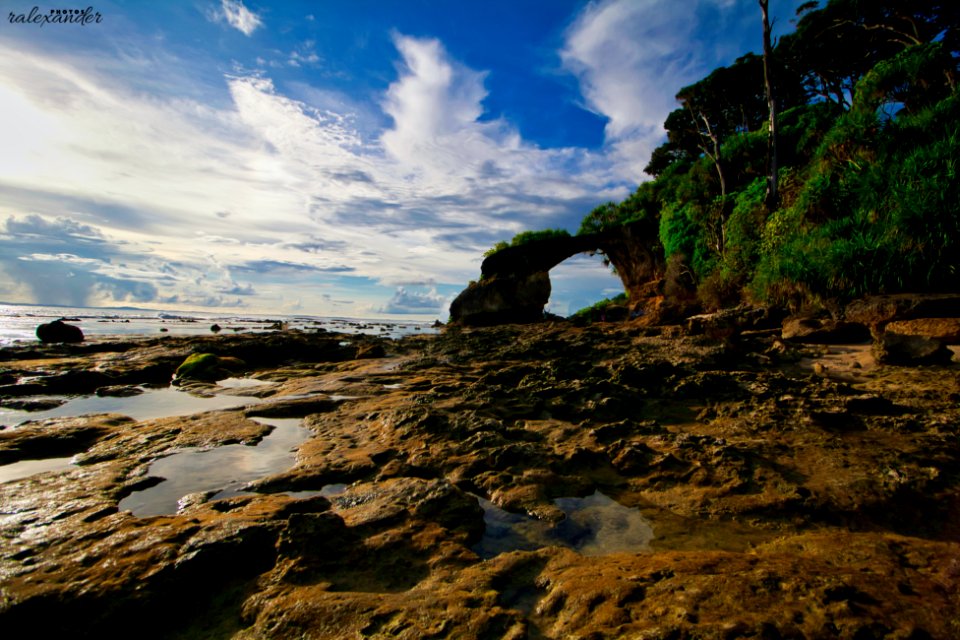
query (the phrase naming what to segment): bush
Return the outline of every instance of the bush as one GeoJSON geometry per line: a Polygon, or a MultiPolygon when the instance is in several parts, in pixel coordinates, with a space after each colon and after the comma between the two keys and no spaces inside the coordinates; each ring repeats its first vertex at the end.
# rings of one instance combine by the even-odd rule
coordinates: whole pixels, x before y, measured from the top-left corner
{"type": "Polygon", "coordinates": [[[509,244],[503,240],[497,243],[483,254],[486,258],[500,251],[509,247],[515,247],[524,245],[541,240],[560,237],[569,238],[570,236],[569,232],[563,229],[548,229],[539,231],[524,231],[514,236],[509,244]]]}
{"type": "Polygon", "coordinates": [[[626,293],[622,293],[612,298],[599,301],[588,307],[578,310],[569,317],[573,319],[585,320],[589,322],[601,318],[605,310],[612,306],[617,306],[626,305],[628,301],[628,297],[626,293]]]}

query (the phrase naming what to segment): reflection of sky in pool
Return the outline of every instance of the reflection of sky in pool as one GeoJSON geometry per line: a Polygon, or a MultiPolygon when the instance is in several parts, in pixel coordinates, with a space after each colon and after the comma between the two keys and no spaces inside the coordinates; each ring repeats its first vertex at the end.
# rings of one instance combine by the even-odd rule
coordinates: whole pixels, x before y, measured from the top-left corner
{"type": "Polygon", "coordinates": [[[649,550],[654,536],[651,526],[638,510],[624,506],[599,492],[583,498],[558,498],[554,502],[566,515],[565,519],[555,524],[524,515],[507,512],[481,497],[479,501],[483,508],[486,528],[483,539],[473,548],[482,558],[490,558],[501,553],[517,550],[532,550],[552,545],[566,546],[586,555],[601,555],[620,552],[633,552],[649,550]]]}
{"type": "Polygon", "coordinates": [[[257,398],[225,395],[217,395],[208,398],[195,396],[173,387],[167,387],[160,389],[150,389],[138,395],[127,397],[108,397],[86,396],[69,399],[65,404],[49,410],[30,412],[0,408],[0,425],[13,426],[28,420],[39,420],[56,417],[67,417],[103,413],[116,413],[128,416],[137,420],[189,415],[206,411],[238,407],[258,402],[257,398]]]}
{"type": "Polygon", "coordinates": [[[25,460],[0,466],[0,483],[8,482],[44,472],[61,471],[67,470],[72,467],[71,463],[72,457],[59,457],[34,460],[25,460]]]}
{"type": "Polygon", "coordinates": [[[205,450],[186,448],[151,463],[148,476],[165,478],[165,481],[126,497],[119,504],[120,510],[130,510],[138,517],[176,513],[180,499],[188,494],[213,492],[216,499],[242,494],[243,487],[250,482],[290,468],[296,461],[295,449],[310,436],[310,431],[302,426],[299,418],[283,419],[256,419],[276,428],[255,446],[232,444],[205,450]]]}

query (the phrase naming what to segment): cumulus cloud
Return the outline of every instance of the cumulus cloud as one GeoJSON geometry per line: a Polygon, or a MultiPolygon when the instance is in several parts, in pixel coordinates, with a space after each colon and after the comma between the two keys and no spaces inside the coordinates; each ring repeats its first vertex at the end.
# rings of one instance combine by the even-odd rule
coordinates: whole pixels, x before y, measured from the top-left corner
{"type": "Polygon", "coordinates": [[[392,298],[380,309],[380,313],[393,314],[439,314],[449,302],[447,298],[437,292],[436,288],[418,291],[411,290],[406,287],[398,287],[392,298]]]}
{"type": "Polygon", "coordinates": [[[253,285],[241,286],[231,280],[226,269],[209,264],[167,261],[146,244],[117,240],[97,227],[63,216],[52,218],[31,214],[0,219],[0,270],[6,282],[0,286],[0,295],[26,302],[80,306],[107,306],[123,303],[149,304],[172,300],[191,300],[195,306],[236,306],[236,301],[223,298],[220,294],[254,295],[253,285]]]}
{"type": "Polygon", "coordinates": [[[249,37],[258,28],[264,24],[259,15],[251,11],[243,4],[242,0],[222,0],[220,11],[216,12],[216,18],[224,20],[232,27],[249,37]]]}
{"type": "MultiPolygon", "coordinates": [[[[639,178],[653,150],[663,139],[662,124],[669,112],[677,107],[675,96],[680,89],[700,79],[713,68],[729,63],[759,43],[759,11],[756,4],[729,0],[687,0],[680,9],[676,0],[603,0],[588,4],[567,31],[564,45],[560,53],[563,66],[578,78],[586,107],[608,119],[605,131],[606,139],[622,170],[639,178]],[[725,33],[725,38],[711,38],[711,48],[699,46],[699,34],[707,30],[725,33]]],[[[793,0],[781,0],[781,15],[789,15],[789,7],[798,3],[793,0]]]]}
{"type": "MultiPolygon", "coordinates": [[[[107,278],[155,284],[155,304],[246,305],[277,311],[296,305],[326,309],[323,294],[354,301],[353,313],[382,309],[437,309],[429,291],[409,290],[397,299],[395,288],[418,279],[457,289],[476,275],[483,249],[526,228],[573,226],[597,202],[626,196],[631,183],[618,179],[604,155],[580,149],[542,149],[523,141],[507,122],[484,120],[485,74],[460,65],[437,41],[396,35],[399,74],[382,99],[391,124],[377,136],[359,133],[352,113],[335,111],[335,101],[309,103],[283,94],[268,76],[243,74],[224,77],[224,93],[215,100],[190,98],[209,89],[147,94],[122,74],[98,75],[96,60],[64,60],[0,45],[0,111],[16,113],[48,139],[10,136],[0,157],[0,192],[8,205],[40,217],[18,217],[5,228],[23,242],[29,233],[44,235],[44,243],[24,244],[10,256],[69,254],[98,261],[85,265],[43,261],[44,269],[72,269],[81,292],[71,303],[102,301],[115,294],[142,300],[154,293],[145,288],[94,285],[107,278]],[[379,300],[350,292],[350,287],[376,288],[379,300]],[[69,222],[55,219],[61,211],[70,211],[69,222]],[[296,281],[296,298],[287,289],[296,281]]],[[[15,284],[33,279],[36,293],[48,289],[14,258],[3,265],[15,284]]],[[[145,60],[135,77],[181,68],[186,62],[163,59],[162,69],[145,60]]]]}

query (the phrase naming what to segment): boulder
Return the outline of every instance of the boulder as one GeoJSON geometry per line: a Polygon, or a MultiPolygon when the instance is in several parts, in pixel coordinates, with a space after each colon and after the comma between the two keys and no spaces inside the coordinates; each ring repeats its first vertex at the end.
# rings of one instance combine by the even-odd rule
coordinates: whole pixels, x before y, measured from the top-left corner
{"type": "Polygon", "coordinates": [[[773,310],[762,308],[754,308],[746,306],[740,306],[735,308],[724,309],[713,313],[693,315],[687,318],[687,332],[691,335],[705,334],[711,337],[721,337],[747,330],[758,330],[774,328],[779,324],[780,318],[773,310]]]}
{"type": "Polygon", "coordinates": [[[84,341],[84,335],[82,331],[79,327],[67,324],[60,320],[55,320],[53,322],[39,325],[36,330],[36,335],[41,342],[48,343],[77,343],[84,341]]]}
{"type": "Polygon", "coordinates": [[[243,369],[247,365],[241,360],[234,357],[219,356],[211,353],[191,354],[177,369],[175,373],[175,382],[186,380],[192,380],[212,382],[230,377],[234,373],[243,369]]]}
{"type": "Polygon", "coordinates": [[[845,320],[865,325],[876,331],[883,328],[889,321],[917,318],[960,318],[960,294],[896,294],[890,295],[871,296],[851,302],[846,308],[844,314],[845,320]]]}
{"type": "Polygon", "coordinates": [[[845,344],[866,342],[871,338],[870,333],[865,325],[853,322],[837,321],[830,318],[802,317],[795,317],[784,320],[782,327],[782,338],[788,341],[821,344],[845,344]]]}
{"type": "Polygon", "coordinates": [[[950,362],[953,354],[941,341],[930,338],[916,335],[903,335],[887,331],[876,338],[873,347],[874,357],[878,363],[900,365],[945,364],[950,362]]]}
{"type": "Polygon", "coordinates": [[[920,318],[911,320],[895,320],[886,325],[886,331],[907,336],[921,336],[940,341],[946,344],[960,344],[960,318],[920,318]]]}

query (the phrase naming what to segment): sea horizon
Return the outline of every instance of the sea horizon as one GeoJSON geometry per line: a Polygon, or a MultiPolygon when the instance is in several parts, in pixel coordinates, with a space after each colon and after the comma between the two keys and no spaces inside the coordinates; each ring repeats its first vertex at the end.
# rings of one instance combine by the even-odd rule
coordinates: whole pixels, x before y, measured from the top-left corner
{"type": "Polygon", "coordinates": [[[86,337],[184,335],[210,335],[214,323],[225,333],[259,332],[271,330],[280,322],[286,329],[321,330],[348,333],[365,333],[396,337],[420,332],[427,333],[434,331],[434,321],[415,319],[373,318],[303,314],[269,314],[245,312],[183,310],[174,308],[156,309],[129,306],[117,307],[103,307],[18,303],[0,301],[0,347],[37,341],[36,330],[38,325],[60,319],[80,327],[86,337]]]}

